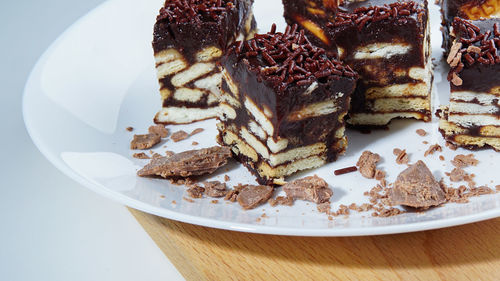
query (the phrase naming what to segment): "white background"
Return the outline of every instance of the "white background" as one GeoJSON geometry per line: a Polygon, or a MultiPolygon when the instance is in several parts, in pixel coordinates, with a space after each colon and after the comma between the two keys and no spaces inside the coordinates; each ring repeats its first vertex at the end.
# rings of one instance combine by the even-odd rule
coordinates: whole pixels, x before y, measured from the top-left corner
{"type": "Polygon", "coordinates": [[[25,1],[0,1],[0,113],[1,127],[0,150],[2,158],[0,164],[0,280],[10,280],[184,280],[177,271],[126,209],[122,206],[95,194],[64,176],[45,159],[33,145],[26,132],[22,118],[21,107],[23,87],[31,69],[44,50],[72,23],[87,12],[104,1],[100,0],[71,1],[65,0],[53,0],[39,1],[29,0],[25,1]]]}

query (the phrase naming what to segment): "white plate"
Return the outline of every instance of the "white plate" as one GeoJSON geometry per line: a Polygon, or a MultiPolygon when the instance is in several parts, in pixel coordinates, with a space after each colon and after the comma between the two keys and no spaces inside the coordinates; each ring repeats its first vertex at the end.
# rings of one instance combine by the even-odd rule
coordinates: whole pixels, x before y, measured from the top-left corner
{"type": "MultiPolygon", "coordinates": [[[[105,3],[81,19],[71,27],[49,48],[36,65],[26,85],[23,108],[26,125],[33,140],[44,155],[63,172],[83,185],[105,196],[137,209],[167,218],[200,225],[232,230],[270,234],[316,236],[342,236],[399,233],[452,226],[496,217],[500,215],[500,194],[473,198],[469,204],[451,204],[422,213],[410,213],[388,218],[373,218],[370,213],[356,213],[347,218],[339,217],[330,222],[326,215],[318,213],[314,204],[299,201],[292,207],[271,208],[268,204],[251,211],[243,211],[238,204],[228,204],[222,200],[219,204],[212,204],[210,199],[200,199],[190,203],[182,199],[185,194],[184,188],[171,185],[167,180],[139,178],[135,172],[148,161],[132,159],[129,143],[133,134],[124,129],[129,126],[136,128],[135,133],[145,132],[160,104],[151,45],[154,18],[163,1],[112,0],[105,3]],[[263,213],[263,208],[268,218],[258,219],[263,213]]],[[[332,205],[335,210],[339,204],[362,203],[368,200],[362,193],[375,185],[375,181],[366,179],[356,173],[340,176],[333,176],[333,170],[353,165],[363,150],[368,149],[382,155],[384,159],[380,166],[388,173],[390,183],[404,167],[395,165],[392,149],[396,147],[408,149],[412,163],[423,158],[439,179],[452,168],[448,161],[456,154],[470,152],[460,149],[454,152],[447,149],[424,159],[423,155],[428,146],[421,142],[425,140],[431,144],[438,143],[444,147],[442,137],[438,134],[436,121],[427,124],[409,120],[392,122],[389,131],[380,131],[365,135],[348,130],[349,146],[347,153],[336,162],[299,175],[302,176],[316,174],[326,179],[334,190],[332,205]],[[425,137],[419,137],[415,132],[420,127],[431,133],[425,137]],[[437,160],[440,153],[446,158],[445,162],[437,160]]],[[[206,128],[204,132],[178,144],[168,141],[155,151],[163,152],[167,150],[182,151],[193,148],[192,141],[200,142],[199,147],[215,145],[215,120],[185,126],[171,127],[171,130],[183,129],[189,132],[196,127],[206,128]]],[[[500,184],[500,176],[496,165],[500,154],[487,150],[474,153],[481,164],[467,170],[476,174],[477,184],[500,184]]],[[[283,29],[281,1],[256,0],[255,12],[260,28],[266,31],[275,20],[283,29]]],[[[224,168],[210,179],[222,180],[225,173],[231,177],[231,183],[255,183],[254,179],[246,169],[233,161],[227,173],[224,168]]],[[[442,64],[437,66],[435,77],[435,103],[447,103],[449,91],[442,64]]],[[[437,6],[431,5],[433,51],[437,62],[441,57],[439,23],[437,6]]]]}

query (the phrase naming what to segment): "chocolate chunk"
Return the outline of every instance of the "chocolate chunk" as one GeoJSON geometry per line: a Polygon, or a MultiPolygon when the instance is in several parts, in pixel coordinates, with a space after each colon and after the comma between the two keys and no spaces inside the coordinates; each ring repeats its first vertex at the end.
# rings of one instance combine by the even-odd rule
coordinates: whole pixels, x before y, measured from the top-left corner
{"type": "Polygon", "coordinates": [[[143,135],[134,135],[134,137],[132,141],[131,140],[130,148],[133,149],[138,149],[142,150],[151,148],[155,145],[159,143],[161,140],[160,136],[159,136],[155,134],[147,134],[143,135]]]}
{"type": "Polygon", "coordinates": [[[197,185],[194,185],[188,188],[187,191],[188,195],[193,198],[202,198],[205,191],[206,190],[202,187],[197,185]]]}
{"type": "Polygon", "coordinates": [[[364,151],[360,157],[356,165],[357,166],[359,167],[359,170],[362,175],[367,178],[374,178],[375,175],[376,165],[380,160],[380,155],[375,153],[375,154],[369,151],[364,151]]]}
{"type": "Polygon", "coordinates": [[[329,188],[327,183],[321,178],[316,175],[308,177],[303,178],[284,184],[283,189],[287,195],[287,197],[314,202],[315,203],[323,203],[329,201],[334,192],[329,188]]]}
{"type": "Polygon", "coordinates": [[[188,133],[182,130],[176,132],[171,135],[171,138],[174,142],[178,142],[183,140],[189,137],[188,133]]]}
{"type": "Polygon", "coordinates": [[[214,147],[197,150],[191,150],[176,154],[169,157],[165,157],[155,158],[142,169],[138,171],[138,176],[160,176],[165,178],[170,177],[182,177],[195,176],[212,173],[220,167],[227,164],[227,159],[231,157],[231,150],[227,147],[214,146],[214,147]]]}
{"type": "Polygon", "coordinates": [[[245,209],[252,209],[265,202],[271,197],[273,192],[274,188],[270,186],[265,186],[261,185],[257,186],[253,185],[247,185],[242,188],[239,192],[237,199],[238,203],[245,209]]]}
{"type": "Polygon", "coordinates": [[[464,168],[470,166],[475,166],[478,164],[478,160],[474,158],[474,156],[475,155],[471,154],[466,155],[460,154],[456,156],[455,156],[453,160],[451,162],[453,165],[459,168],[464,168]]]}
{"type": "Polygon", "coordinates": [[[216,198],[220,197],[224,197],[228,193],[227,188],[225,183],[222,183],[218,181],[208,181],[203,183],[205,188],[205,193],[207,196],[216,198]]]}
{"type": "Polygon", "coordinates": [[[446,200],[445,193],[428,168],[425,163],[419,160],[417,163],[412,165],[400,173],[397,178],[392,189],[389,189],[388,194],[389,199],[392,205],[403,205],[418,208],[428,208],[432,206],[437,206],[447,201],[446,200]]]}
{"type": "Polygon", "coordinates": [[[169,132],[169,130],[163,125],[159,124],[157,125],[149,126],[148,131],[150,134],[154,134],[158,135],[162,138],[166,138],[168,136],[169,132]]]}

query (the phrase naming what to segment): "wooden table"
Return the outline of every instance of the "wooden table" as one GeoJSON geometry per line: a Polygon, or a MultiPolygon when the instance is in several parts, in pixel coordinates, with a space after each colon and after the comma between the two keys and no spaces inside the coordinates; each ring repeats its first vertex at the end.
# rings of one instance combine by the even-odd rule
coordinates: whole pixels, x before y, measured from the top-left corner
{"type": "Polygon", "coordinates": [[[429,231],[404,234],[362,237],[332,237],[328,238],[276,236],[244,233],[221,230],[181,223],[130,209],[132,213],[157,244],[187,280],[374,280],[500,280],[500,218],[468,225],[429,231]]]}

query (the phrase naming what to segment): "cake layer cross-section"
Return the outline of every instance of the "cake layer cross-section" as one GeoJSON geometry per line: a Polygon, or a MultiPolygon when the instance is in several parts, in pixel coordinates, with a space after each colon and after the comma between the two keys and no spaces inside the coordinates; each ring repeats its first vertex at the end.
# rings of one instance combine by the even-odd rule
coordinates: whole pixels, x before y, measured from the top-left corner
{"type": "Polygon", "coordinates": [[[431,121],[431,93],[433,76],[432,72],[428,9],[426,0],[407,1],[379,0],[353,1],[340,1],[337,11],[327,7],[319,1],[303,0],[297,1],[283,0],[285,8],[285,18],[289,24],[296,23],[306,30],[306,34],[318,38],[313,42],[318,42],[332,53],[336,53],[339,58],[358,72],[360,77],[355,92],[353,93],[348,123],[356,126],[367,125],[379,126],[388,124],[393,118],[413,118],[426,121],[431,121]]]}
{"type": "Polygon", "coordinates": [[[229,44],[237,40],[243,40],[251,38],[256,30],[256,25],[252,11],[253,0],[185,0],[181,1],[167,0],[159,13],[154,29],[153,47],[162,102],[162,108],[155,116],[155,123],[172,124],[183,124],[216,117],[218,110],[220,92],[221,74],[216,65],[229,44]]]}
{"type": "Polygon", "coordinates": [[[258,182],[262,184],[281,183],[283,178],[298,171],[317,167],[334,160],[346,150],[347,142],[344,132],[345,127],[344,118],[347,113],[351,95],[356,85],[357,75],[351,68],[325,54],[325,50],[312,45],[302,31],[297,32],[297,25],[287,27],[284,33],[275,32],[275,25],[268,34],[257,34],[254,39],[234,43],[220,62],[223,74],[220,123],[218,125],[220,143],[231,147],[235,157],[257,176],[258,182]]]}
{"type": "Polygon", "coordinates": [[[448,76],[450,83],[450,105],[442,106],[438,112],[440,119],[439,129],[447,141],[459,146],[471,149],[487,147],[491,147],[500,152],[500,19],[467,20],[456,17],[452,25],[453,32],[450,37],[452,41],[447,60],[450,65],[450,70],[448,76]]]}

